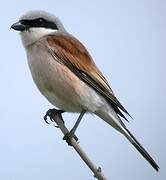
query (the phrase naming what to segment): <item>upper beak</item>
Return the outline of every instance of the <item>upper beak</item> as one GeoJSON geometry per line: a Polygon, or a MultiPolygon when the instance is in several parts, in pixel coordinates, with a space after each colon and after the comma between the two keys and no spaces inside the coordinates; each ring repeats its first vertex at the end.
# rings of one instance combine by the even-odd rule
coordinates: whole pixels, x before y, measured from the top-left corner
{"type": "Polygon", "coordinates": [[[10,27],[13,29],[17,31],[24,31],[26,28],[26,26],[22,24],[21,25],[21,21],[20,23],[19,21],[15,23],[10,27]]]}

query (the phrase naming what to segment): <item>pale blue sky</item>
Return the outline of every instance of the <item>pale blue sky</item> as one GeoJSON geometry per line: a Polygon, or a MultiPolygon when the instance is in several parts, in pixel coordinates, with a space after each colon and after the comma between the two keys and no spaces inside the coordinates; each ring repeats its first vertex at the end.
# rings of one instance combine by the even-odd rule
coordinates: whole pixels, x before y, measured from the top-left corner
{"type": "MultiPolygon", "coordinates": [[[[124,105],[134,118],[128,126],[160,166],[161,170],[158,174],[150,166],[123,136],[119,134],[105,123],[95,116],[86,115],[77,132],[81,145],[96,164],[102,167],[103,171],[109,180],[128,180],[133,179],[138,180],[143,179],[147,180],[166,179],[166,158],[165,154],[166,150],[166,83],[165,79],[166,75],[166,0],[105,0],[101,1],[91,0],[86,0],[82,1],[74,0],[67,1],[63,0],[32,1],[6,0],[1,3],[0,11],[1,33],[1,56],[0,65],[1,69],[0,73],[1,89],[0,97],[1,101],[0,108],[1,120],[0,131],[0,179],[7,180],[34,180],[38,179],[43,180],[59,180],[70,179],[89,180],[93,179],[91,172],[81,160],[75,152],[62,141],[62,135],[60,131],[52,126],[45,124],[42,118],[46,110],[53,107],[39,92],[33,82],[27,64],[25,53],[18,34],[10,29],[10,25],[18,20],[19,16],[29,10],[36,9],[41,9],[52,13],[59,17],[62,21],[67,30],[81,40],[87,47],[98,66],[107,78],[120,101],[124,105]]],[[[78,115],[65,114],[66,124],[71,128],[78,115]]]]}

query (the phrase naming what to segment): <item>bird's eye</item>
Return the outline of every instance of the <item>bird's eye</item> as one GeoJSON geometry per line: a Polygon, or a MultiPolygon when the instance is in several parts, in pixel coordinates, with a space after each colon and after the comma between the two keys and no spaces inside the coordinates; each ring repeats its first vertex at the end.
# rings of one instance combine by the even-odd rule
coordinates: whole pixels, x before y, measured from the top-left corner
{"type": "Polygon", "coordinates": [[[44,20],[43,18],[39,18],[38,21],[39,24],[41,24],[45,21],[44,20]]]}
{"type": "Polygon", "coordinates": [[[39,18],[32,20],[32,27],[43,27],[45,23],[45,19],[44,19],[40,17],[41,18],[39,18]]]}

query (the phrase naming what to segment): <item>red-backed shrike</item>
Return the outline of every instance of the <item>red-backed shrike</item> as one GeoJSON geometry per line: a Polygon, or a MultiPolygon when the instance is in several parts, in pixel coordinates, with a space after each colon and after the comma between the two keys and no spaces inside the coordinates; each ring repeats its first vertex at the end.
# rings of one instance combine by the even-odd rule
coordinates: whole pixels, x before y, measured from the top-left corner
{"type": "Polygon", "coordinates": [[[19,21],[11,26],[14,30],[20,31],[22,42],[26,50],[29,65],[32,75],[34,81],[40,91],[48,100],[51,103],[58,108],[67,112],[76,112],[81,113],[80,118],[86,112],[94,113],[117,130],[124,135],[154,168],[158,171],[159,167],[148,153],[136,139],[127,128],[120,118],[120,117],[127,120],[124,113],[130,115],[125,108],[124,108],[115,96],[107,81],[95,64],[92,58],[82,43],[66,31],[62,24],[57,17],[46,12],[40,11],[30,11],[21,17],[19,21]]]}

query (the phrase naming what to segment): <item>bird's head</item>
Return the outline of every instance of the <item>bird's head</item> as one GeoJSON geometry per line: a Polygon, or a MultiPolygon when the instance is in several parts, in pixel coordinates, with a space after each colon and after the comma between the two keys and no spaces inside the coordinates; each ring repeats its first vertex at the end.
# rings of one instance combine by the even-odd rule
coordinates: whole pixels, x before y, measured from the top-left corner
{"type": "Polygon", "coordinates": [[[65,32],[65,30],[62,24],[59,19],[55,16],[51,14],[44,11],[38,10],[34,10],[28,12],[22,16],[21,17],[18,22],[14,23],[11,27],[13,29],[20,32],[23,43],[25,47],[33,43],[41,38],[46,35],[57,32],[65,32]]]}

